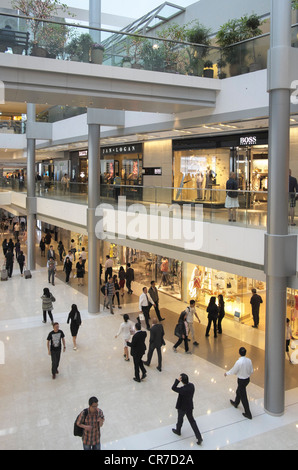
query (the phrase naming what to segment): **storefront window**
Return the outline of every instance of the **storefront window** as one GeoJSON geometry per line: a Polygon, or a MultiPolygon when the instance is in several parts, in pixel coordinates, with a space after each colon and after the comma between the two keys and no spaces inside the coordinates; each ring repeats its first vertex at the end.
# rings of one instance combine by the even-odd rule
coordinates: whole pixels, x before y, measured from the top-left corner
{"type": "Polygon", "coordinates": [[[225,197],[224,192],[211,191],[211,190],[224,189],[226,182],[229,177],[230,165],[230,148],[222,148],[220,149],[211,149],[183,150],[174,152],[174,195],[173,197],[175,201],[203,201],[222,202],[225,197]]]}

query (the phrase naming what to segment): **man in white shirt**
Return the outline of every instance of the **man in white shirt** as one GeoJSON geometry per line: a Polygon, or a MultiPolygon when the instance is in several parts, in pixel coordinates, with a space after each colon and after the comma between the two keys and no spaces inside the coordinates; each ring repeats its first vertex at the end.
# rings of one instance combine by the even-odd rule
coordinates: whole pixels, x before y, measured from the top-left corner
{"type": "Polygon", "coordinates": [[[109,278],[113,276],[113,259],[111,259],[109,255],[106,256],[105,269],[105,282],[107,283],[109,278]]]}
{"type": "Polygon", "coordinates": [[[248,419],[252,419],[251,411],[250,410],[247,396],[246,389],[250,381],[250,377],[254,370],[250,359],[245,357],[247,350],[242,346],[239,350],[240,357],[231,370],[225,373],[225,377],[229,375],[237,375],[238,379],[238,387],[236,391],[236,396],[235,401],[230,400],[231,403],[236,409],[241,401],[245,411],[242,415],[248,419]]]}
{"type": "Polygon", "coordinates": [[[143,293],[140,295],[139,300],[139,309],[144,315],[145,320],[147,328],[147,330],[150,330],[149,317],[150,304],[153,304],[155,307],[155,304],[151,297],[147,291],[147,287],[143,287],[143,293]]]}
{"type": "Polygon", "coordinates": [[[185,311],[187,314],[186,320],[188,324],[189,330],[191,332],[193,343],[193,345],[198,346],[199,344],[195,339],[194,328],[193,326],[194,318],[195,315],[200,324],[201,322],[196,312],[195,304],[195,300],[191,300],[190,303],[190,304],[185,310],[185,311]]]}

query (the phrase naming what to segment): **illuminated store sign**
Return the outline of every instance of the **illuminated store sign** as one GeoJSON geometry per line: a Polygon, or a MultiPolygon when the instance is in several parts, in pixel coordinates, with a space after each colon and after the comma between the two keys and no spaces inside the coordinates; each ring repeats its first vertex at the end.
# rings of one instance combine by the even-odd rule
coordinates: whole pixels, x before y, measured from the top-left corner
{"type": "Polygon", "coordinates": [[[142,144],[129,144],[125,145],[121,145],[117,146],[105,147],[101,149],[101,155],[103,156],[108,155],[125,154],[138,153],[142,153],[142,144]]]}
{"type": "Polygon", "coordinates": [[[257,137],[255,136],[248,136],[244,137],[240,137],[240,140],[239,145],[242,146],[247,146],[256,145],[257,143],[257,137]]]}

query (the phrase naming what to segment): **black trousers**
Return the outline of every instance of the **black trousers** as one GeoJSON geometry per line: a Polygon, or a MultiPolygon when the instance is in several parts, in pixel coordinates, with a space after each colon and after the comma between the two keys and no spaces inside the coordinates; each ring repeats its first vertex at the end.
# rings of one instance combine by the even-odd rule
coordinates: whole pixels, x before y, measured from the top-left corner
{"type": "Polygon", "coordinates": [[[57,370],[59,366],[61,353],[61,349],[56,349],[58,350],[51,350],[52,368],[52,373],[53,375],[57,373],[57,370]]]}
{"type": "Polygon", "coordinates": [[[211,326],[212,322],[213,322],[214,330],[214,337],[217,337],[217,329],[216,331],[217,325],[217,319],[208,319],[208,323],[206,331],[206,336],[210,334],[209,333],[211,326]]]}
{"type": "Polygon", "coordinates": [[[241,402],[244,408],[245,412],[248,416],[251,416],[251,412],[249,406],[246,389],[249,383],[250,383],[250,379],[249,378],[245,379],[239,379],[238,377],[238,387],[236,391],[235,405],[238,406],[241,400],[241,402]]]}
{"type": "MultiPolygon", "coordinates": [[[[159,307],[158,302],[155,302],[155,307],[154,305],[156,315],[159,321],[161,321],[161,317],[159,307]]],[[[153,304],[150,304],[150,307],[149,312],[151,308],[153,304]]]]}
{"type": "Polygon", "coordinates": [[[143,375],[146,374],[146,370],[143,364],[142,357],[143,356],[133,356],[134,366],[135,374],[135,378],[138,380],[140,380],[140,369],[143,375]]]}
{"type": "Polygon", "coordinates": [[[150,328],[149,319],[149,315],[150,307],[148,306],[142,306],[142,311],[144,315],[145,319],[146,326],[149,331],[150,328]]]}
{"type": "Polygon", "coordinates": [[[183,339],[182,337],[178,339],[178,340],[174,346],[175,350],[184,340],[185,351],[186,353],[189,349],[188,342],[188,338],[186,335],[183,339]]]}
{"type": "Polygon", "coordinates": [[[152,358],[154,350],[156,349],[158,358],[158,367],[161,368],[162,366],[162,360],[161,347],[156,347],[150,344],[149,347],[147,358],[147,362],[149,366],[150,365],[152,358]]]}
{"type": "MultiPolygon", "coordinates": [[[[43,310],[43,320],[46,324],[47,319],[46,314],[46,310],[43,310]]],[[[53,316],[50,309],[49,311],[48,309],[48,314],[51,321],[53,324],[53,316]]]]}
{"type": "Polygon", "coordinates": [[[197,439],[197,440],[201,440],[203,438],[202,437],[196,422],[193,416],[193,410],[189,410],[187,411],[179,409],[178,410],[178,419],[176,427],[177,432],[181,433],[181,430],[185,414],[192,428],[197,439]]]}

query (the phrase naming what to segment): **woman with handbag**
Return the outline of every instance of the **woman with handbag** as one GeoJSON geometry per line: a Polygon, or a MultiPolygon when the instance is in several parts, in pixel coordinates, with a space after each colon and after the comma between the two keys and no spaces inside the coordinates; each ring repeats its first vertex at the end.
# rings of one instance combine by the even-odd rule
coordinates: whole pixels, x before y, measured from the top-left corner
{"type": "Polygon", "coordinates": [[[116,339],[121,333],[123,339],[124,355],[125,361],[129,361],[129,354],[128,350],[127,341],[129,341],[131,337],[135,332],[134,323],[129,319],[129,315],[124,313],[123,318],[124,321],[121,324],[118,332],[115,336],[116,339]]]}
{"type": "Polygon", "coordinates": [[[185,312],[182,312],[179,318],[178,323],[175,329],[175,335],[179,338],[175,345],[173,346],[173,350],[176,354],[177,351],[177,347],[184,341],[185,351],[186,354],[192,354],[189,350],[188,341],[188,330],[187,316],[187,312],[183,311],[185,312]]]}

